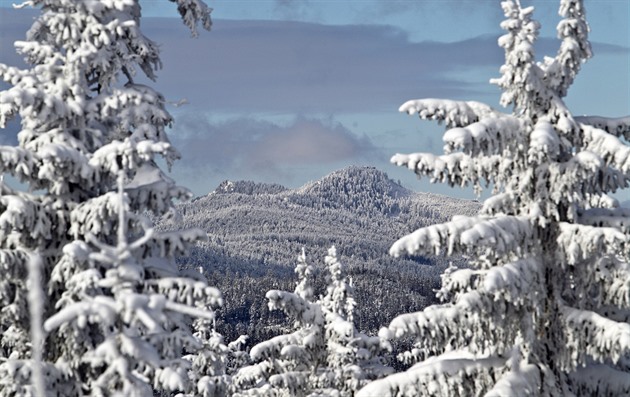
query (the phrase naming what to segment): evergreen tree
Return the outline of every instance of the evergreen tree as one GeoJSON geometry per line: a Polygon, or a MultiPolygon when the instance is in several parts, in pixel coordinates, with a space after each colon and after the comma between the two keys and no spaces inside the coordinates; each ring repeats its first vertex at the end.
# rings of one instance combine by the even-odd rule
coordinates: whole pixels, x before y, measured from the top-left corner
{"type": "Polygon", "coordinates": [[[451,222],[422,228],[394,243],[391,255],[435,253],[462,254],[472,257],[469,268],[451,269],[444,274],[438,295],[444,303],[397,317],[379,334],[386,339],[415,338],[415,348],[401,355],[406,362],[414,364],[408,370],[374,382],[360,391],[358,396],[476,395],[617,396],[630,394],[630,268],[628,261],[629,212],[607,194],[630,185],[630,149],[622,138],[630,139],[630,117],[614,119],[598,117],[573,117],[562,100],[584,61],[592,55],[582,0],[561,0],[558,36],[561,42],[557,55],[537,63],[533,52],[540,25],[532,19],[533,7],[522,8],[518,0],[502,1],[506,19],[500,26],[508,32],[498,40],[506,55],[500,78],[492,81],[504,90],[500,103],[513,106],[512,114],[503,114],[481,103],[440,100],[415,100],[403,104],[400,111],[419,114],[421,118],[445,122],[449,129],[444,133],[445,154],[440,156],[423,153],[394,155],[392,162],[449,185],[472,185],[480,191],[483,180],[494,186],[494,195],[486,200],[478,217],[454,217],[451,222]]]}
{"type": "MultiPolygon", "coordinates": [[[[12,87],[0,93],[0,129],[9,119],[19,116],[21,124],[17,147],[0,147],[0,172],[13,175],[28,188],[25,192],[1,183],[0,194],[0,333],[0,395],[32,394],[32,383],[56,395],[152,395],[152,390],[172,392],[194,390],[187,373],[190,364],[181,357],[188,350],[195,351],[201,343],[190,332],[191,317],[213,318],[210,309],[220,303],[219,293],[194,274],[182,274],[172,260],[206,235],[199,231],[156,233],[143,213],[148,210],[158,217],[172,209],[174,200],[189,198],[189,193],[164,174],[155,160],[160,156],[170,165],[179,155],[169,142],[165,129],[173,122],[165,107],[165,99],[150,87],[133,82],[138,70],[153,80],[160,62],[158,45],[143,35],[140,29],[140,6],[137,0],[34,0],[24,3],[41,11],[24,40],[15,44],[30,66],[25,69],[0,65],[0,78],[12,87]],[[27,289],[39,289],[46,298],[37,308],[45,320],[45,336],[35,320],[31,326],[27,305],[27,289]],[[31,346],[29,332],[43,338],[43,346],[31,346]],[[25,281],[29,264],[33,274],[28,285],[25,281]]],[[[196,34],[198,24],[210,29],[210,9],[200,0],[174,0],[185,24],[196,34]]]]}
{"type": "Polygon", "coordinates": [[[191,361],[192,365],[190,372],[191,379],[197,386],[186,396],[213,397],[231,395],[233,390],[232,381],[232,375],[239,369],[249,363],[249,355],[243,349],[248,337],[242,335],[234,341],[226,345],[223,336],[216,331],[214,321],[199,317],[194,324],[196,340],[201,343],[201,347],[196,353],[186,357],[191,361]]]}
{"type": "Polygon", "coordinates": [[[295,320],[296,330],[289,334],[280,335],[253,347],[250,353],[251,357],[256,363],[250,366],[241,368],[234,377],[236,396],[351,396],[362,385],[391,371],[383,363],[379,355],[383,348],[378,337],[369,337],[356,331],[352,319],[353,300],[352,289],[346,282],[343,267],[336,257],[336,250],[332,246],[325,260],[330,274],[328,293],[318,301],[312,301],[312,267],[306,263],[304,252],[298,258],[296,270],[300,279],[294,293],[272,290],[266,294],[271,309],[281,309],[295,320]]]}

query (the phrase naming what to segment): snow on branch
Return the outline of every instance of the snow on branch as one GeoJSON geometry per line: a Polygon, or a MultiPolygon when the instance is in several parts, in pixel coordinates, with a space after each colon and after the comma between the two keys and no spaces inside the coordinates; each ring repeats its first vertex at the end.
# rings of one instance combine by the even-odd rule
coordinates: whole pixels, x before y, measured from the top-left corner
{"type": "MultiPolygon", "coordinates": [[[[548,373],[540,374],[547,369],[542,365],[536,365],[523,360],[522,353],[520,346],[523,340],[519,340],[513,349],[510,357],[506,364],[507,369],[499,378],[491,389],[483,397],[503,397],[513,395],[515,391],[524,395],[544,395],[557,394],[558,390],[554,393],[544,393],[544,388],[541,381],[545,378],[553,375],[548,373]]],[[[547,383],[554,383],[547,380],[546,378],[547,383]]]]}
{"type": "Polygon", "coordinates": [[[537,365],[531,364],[527,364],[517,370],[512,370],[505,373],[499,378],[494,386],[483,397],[502,397],[511,395],[516,391],[525,395],[536,395],[540,390],[540,383],[541,381],[540,370],[537,365]]]}
{"type": "Polygon", "coordinates": [[[112,324],[115,320],[117,313],[116,302],[110,297],[98,296],[93,298],[84,298],[83,301],[74,303],[62,309],[47,319],[44,323],[44,331],[49,332],[65,324],[72,322],[76,320],[80,329],[89,323],[97,323],[105,325],[112,324]]]}
{"type": "Polygon", "coordinates": [[[26,264],[29,260],[29,255],[25,250],[19,249],[0,249],[0,269],[5,276],[10,279],[19,279],[23,280],[26,279],[26,264]]]}
{"type": "Polygon", "coordinates": [[[562,263],[566,263],[573,266],[583,260],[589,259],[595,256],[600,256],[608,254],[613,255],[623,252],[627,245],[628,239],[622,232],[614,228],[604,227],[597,227],[560,222],[559,225],[560,232],[557,238],[557,242],[559,249],[558,255],[562,257],[562,263]]]}
{"type": "Polygon", "coordinates": [[[582,0],[562,0],[560,4],[559,14],[564,18],[557,24],[557,34],[559,39],[561,39],[561,45],[555,58],[548,58],[543,66],[545,73],[545,79],[548,81],[549,87],[561,97],[566,96],[568,89],[573,82],[581,67],[582,63],[592,56],[591,46],[588,40],[588,34],[589,28],[585,18],[585,13],[582,0]]]}
{"type": "Polygon", "coordinates": [[[522,216],[499,216],[494,218],[455,216],[451,222],[422,228],[396,241],[390,249],[390,255],[397,257],[403,254],[440,254],[444,249],[448,255],[456,253],[489,255],[491,257],[500,257],[512,253],[523,254],[535,248],[532,243],[535,231],[530,218],[522,216]]]}
{"type": "Polygon", "coordinates": [[[115,235],[115,225],[114,220],[118,213],[118,195],[114,192],[110,192],[105,194],[84,202],[76,206],[70,214],[70,218],[71,224],[69,228],[69,233],[73,238],[78,240],[90,234],[95,236],[104,235],[115,235]]]}
{"type": "Polygon", "coordinates": [[[529,146],[527,154],[529,163],[539,163],[546,159],[555,159],[559,153],[560,147],[560,140],[558,135],[552,124],[546,120],[542,120],[537,122],[529,137],[529,146]]]}
{"type": "Polygon", "coordinates": [[[305,334],[304,330],[300,329],[290,334],[279,335],[268,340],[260,343],[253,347],[250,352],[250,357],[255,361],[278,357],[286,346],[298,346],[302,345],[305,334]]]}
{"type": "MultiPolygon", "coordinates": [[[[0,91],[0,128],[5,128],[7,122],[15,117],[19,112],[21,117],[24,118],[25,114],[31,115],[35,114],[34,108],[39,108],[39,104],[43,102],[42,97],[43,96],[42,89],[37,87],[41,85],[38,76],[30,71],[25,71],[14,67],[10,67],[0,63],[0,79],[7,83],[11,84],[11,88],[6,90],[0,91]],[[26,112],[22,108],[26,108],[30,111],[26,112]]],[[[60,112],[67,107],[60,107],[60,112]]]]}
{"type": "Polygon", "coordinates": [[[417,113],[421,119],[443,121],[448,128],[461,127],[477,122],[483,118],[495,115],[500,114],[488,105],[475,101],[458,101],[443,99],[420,99],[407,101],[399,107],[399,111],[411,115],[417,113]]]}
{"type": "MultiPolygon", "coordinates": [[[[27,396],[40,397],[45,395],[43,394],[39,395],[35,394],[31,383],[34,366],[33,360],[11,359],[3,361],[0,365],[0,388],[4,394],[14,396],[27,396]]],[[[56,363],[55,364],[43,361],[41,368],[45,382],[45,390],[50,391],[54,390],[58,395],[65,396],[77,396],[81,395],[79,388],[76,383],[70,381],[71,374],[67,366],[56,363]]]]}
{"type": "Polygon", "coordinates": [[[320,305],[312,303],[295,293],[276,290],[271,290],[266,293],[266,298],[269,300],[268,305],[270,310],[281,309],[291,316],[297,319],[304,324],[321,324],[323,321],[320,305]]]}
{"type": "Polygon", "coordinates": [[[485,200],[479,213],[480,215],[493,216],[501,214],[518,214],[522,210],[518,192],[509,191],[508,192],[500,193],[494,195],[485,200]]]}
{"type": "Polygon", "coordinates": [[[161,232],[153,237],[148,243],[145,249],[145,256],[149,256],[165,258],[174,258],[180,255],[182,256],[187,255],[189,249],[193,244],[207,240],[207,234],[199,229],[189,229],[172,232],[161,232]]]}
{"type": "Polygon", "coordinates": [[[466,268],[460,269],[454,267],[448,268],[442,276],[442,285],[436,296],[444,301],[450,300],[455,296],[475,290],[480,291],[492,296],[494,300],[502,300],[521,306],[536,296],[531,292],[539,288],[543,279],[541,262],[533,257],[529,257],[502,264],[494,264],[489,268],[485,268],[481,265],[474,265],[477,269],[466,268]]]}
{"type": "Polygon", "coordinates": [[[398,166],[405,166],[420,176],[430,177],[432,183],[438,182],[447,183],[452,186],[464,187],[473,183],[477,188],[483,180],[501,185],[510,180],[511,176],[518,172],[514,168],[514,160],[497,155],[472,157],[464,153],[453,153],[439,156],[429,153],[416,153],[412,154],[395,154],[390,161],[398,166]]]}
{"type": "Polygon", "coordinates": [[[510,153],[517,151],[520,146],[523,146],[523,131],[525,128],[525,124],[521,119],[511,116],[503,116],[501,117],[491,117],[482,119],[465,127],[452,128],[445,132],[443,139],[445,143],[444,150],[447,154],[457,150],[461,150],[468,155],[475,156],[482,154],[488,155],[510,153]]]}
{"type": "Polygon", "coordinates": [[[114,141],[109,144],[102,147],[95,152],[89,162],[91,166],[102,172],[107,172],[111,175],[115,175],[122,170],[134,170],[141,164],[152,160],[157,153],[167,157],[172,153],[173,149],[169,143],[163,142],[155,142],[147,140],[138,142],[128,138],[123,141],[114,141]]]}
{"type": "Polygon", "coordinates": [[[630,116],[615,118],[611,118],[596,116],[574,116],[575,121],[581,124],[591,126],[598,129],[603,130],[617,137],[623,137],[627,140],[630,140],[630,116]]]}
{"type": "Polygon", "coordinates": [[[495,266],[488,270],[483,279],[483,290],[494,296],[495,300],[500,299],[504,299],[521,305],[525,301],[533,299],[535,295],[531,293],[539,288],[542,284],[544,277],[542,273],[542,265],[540,261],[534,258],[525,258],[500,266],[495,266]]]}
{"type": "Polygon", "coordinates": [[[590,263],[580,263],[574,266],[575,275],[567,281],[571,284],[570,288],[565,288],[565,295],[572,295],[571,301],[574,305],[595,311],[609,318],[620,318],[625,319],[629,313],[625,313],[630,307],[630,265],[617,255],[602,255],[590,263]]]}
{"type": "Polygon", "coordinates": [[[213,308],[219,307],[223,305],[222,295],[218,289],[209,286],[204,282],[193,280],[189,278],[179,277],[160,277],[162,278],[144,280],[144,288],[146,293],[154,293],[163,295],[171,302],[190,306],[194,306],[201,302],[206,306],[213,308]]]}
{"type": "Polygon", "coordinates": [[[622,357],[630,355],[630,324],[613,321],[591,311],[577,309],[565,305],[561,310],[567,338],[567,354],[571,354],[571,364],[573,368],[588,362],[588,356],[600,362],[604,362],[609,359],[616,364],[622,357]]]}
{"type": "Polygon", "coordinates": [[[140,209],[152,211],[155,215],[160,215],[165,213],[172,209],[172,200],[186,200],[192,197],[189,190],[176,185],[174,181],[163,173],[160,169],[149,163],[143,163],[136,171],[133,180],[125,186],[125,192],[129,200],[129,205],[131,210],[140,210],[140,209]]]}
{"type": "Polygon", "coordinates": [[[597,154],[603,159],[606,164],[618,170],[624,174],[630,176],[630,148],[626,145],[617,137],[598,128],[587,125],[583,125],[584,139],[585,149],[597,154]]]}
{"type": "MultiPolygon", "coordinates": [[[[627,176],[615,169],[607,166],[600,156],[587,150],[582,150],[565,162],[555,162],[543,164],[535,168],[534,173],[536,183],[535,187],[540,201],[551,201],[548,210],[550,215],[558,216],[557,204],[563,203],[569,205],[583,203],[588,200],[589,196],[605,194],[625,186],[630,182],[630,174],[627,176]]],[[[577,208],[576,205],[569,216],[573,219],[576,215],[577,208]]]]}
{"type": "Polygon", "coordinates": [[[59,224],[65,224],[66,221],[60,213],[48,205],[19,196],[0,196],[0,244],[5,247],[9,248],[22,246],[20,242],[32,245],[33,241],[36,245],[45,246],[47,241],[51,239],[53,226],[59,224]]]}
{"type": "Polygon", "coordinates": [[[269,379],[270,384],[275,387],[278,388],[286,389],[290,395],[294,396],[299,395],[301,391],[307,389],[309,385],[309,374],[303,371],[290,371],[284,373],[272,375],[269,379]]]}
{"type": "Polygon", "coordinates": [[[415,365],[405,372],[398,373],[370,383],[356,394],[356,397],[372,397],[377,396],[381,397],[434,395],[475,395],[479,389],[488,389],[494,384],[494,380],[504,371],[506,360],[498,357],[476,358],[467,352],[453,352],[432,358],[415,365]],[[475,382],[462,382],[462,377],[475,377],[475,382]]]}
{"type": "Polygon", "coordinates": [[[67,145],[67,143],[50,143],[40,147],[37,151],[37,156],[40,163],[37,178],[51,181],[50,194],[63,195],[72,193],[72,188],[70,184],[84,186],[94,178],[94,170],[88,164],[87,156],[80,151],[67,145]]]}
{"type": "Polygon", "coordinates": [[[20,180],[24,180],[38,174],[39,172],[36,160],[32,152],[18,147],[0,146],[0,172],[4,173],[8,173],[20,180]]]}
{"type": "MultiPolygon", "coordinates": [[[[150,297],[150,303],[154,301],[161,301],[164,305],[164,309],[183,314],[190,316],[194,318],[213,320],[216,318],[214,312],[204,309],[191,306],[188,304],[182,304],[171,301],[166,299],[163,295],[159,294],[155,294],[150,297]]],[[[156,328],[151,328],[145,320],[144,324],[149,330],[159,329],[159,324],[156,324],[156,328]]],[[[137,310],[136,316],[140,317],[141,312],[137,310]]],[[[146,318],[149,319],[148,315],[146,318]]]]}
{"type": "MultiPolygon", "coordinates": [[[[87,352],[84,357],[84,361],[90,363],[94,368],[104,365],[107,369],[99,374],[92,387],[102,392],[106,390],[115,390],[114,385],[125,395],[145,395],[151,388],[143,377],[139,377],[140,373],[129,367],[129,361],[136,362],[138,366],[158,368],[164,364],[157,351],[150,343],[137,336],[129,336],[124,333],[117,333],[109,336],[95,349],[87,352]]],[[[175,375],[172,380],[178,380],[175,375]]]]}
{"type": "Polygon", "coordinates": [[[450,266],[441,276],[441,288],[436,292],[436,297],[442,301],[450,301],[454,295],[468,292],[477,288],[481,280],[487,272],[487,269],[475,269],[465,268],[459,269],[454,266],[450,266]]]}
{"type": "Polygon", "coordinates": [[[502,354],[511,348],[519,327],[513,327],[515,308],[495,302],[492,296],[476,291],[470,291],[457,297],[454,303],[430,306],[419,312],[402,314],[393,319],[388,328],[382,328],[379,332],[380,337],[388,340],[412,337],[417,340],[421,341],[422,345],[415,348],[411,354],[403,354],[404,361],[413,361],[455,349],[466,348],[469,352],[477,354],[502,354]],[[490,335],[494,342],[491,346],[484,342],[490,335]],[[482,317],[471,313],[487,313],[482,317]]]}
{"type": "Polygon", "coordinates": [[[125,87],[112,89],[111,93],[101,94],[90,101],[88,108],[89,114],[97,114],[104,119],[116,120],[120,129],[133,131],[133,137],[165,142],[169,141],[163,131],[164,127],[172,123],[172,118],[165,108],[165,99],[160,93],[145,85],[128,83],[125,87]]]}
{"type": "Polygon", "coordinates": [[[257,394],[260,389],[264,387],[269,388],[270,386],[266,380],[273,372],[274,368],[274,362],[265,360],[258,363],[247,366],[240,367],[232,379],[233,383],[237,388],[243,392],[234,394],[234,397],[248,395],[264,395],[263,393],[257,394]],[[255,389],[243,390],[256,385],[259,386],[255,389]]]}
{"type": "Polygon", "coordinates": [[[202,0],[169,0],[176,3],[178,11],[184,23],[190,30],[193,37],[198,36],[197,25],[200,23],[203,28],[210,31],[212,24],[211,15],[212,9],[206,5],[202,0]]]}

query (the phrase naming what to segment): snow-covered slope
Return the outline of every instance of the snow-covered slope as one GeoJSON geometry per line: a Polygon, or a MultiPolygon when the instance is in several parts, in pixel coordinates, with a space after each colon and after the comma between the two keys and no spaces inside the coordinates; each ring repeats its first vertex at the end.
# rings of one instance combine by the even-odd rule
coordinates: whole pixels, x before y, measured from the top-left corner
{"type": "MultiPolygon", "coordinates": [[[[323,261],[327,248],[336,244],[342,262],[346,262],[355,287],[360,312],[356,315],[359,329],[374,331],[388,322],[395,314],[420,308],[433,300],[433,289],[439,285],[439,275],[448,263],[438,258],[393,259],[386,253],[396,237],[422,226],[446,220],[457,214],[474,214],[480,205],[472,201],[455,199],[439,195],[411,192],[392,180],[383,172],[370,167],[349,167],[293,190],[276,185],[225,181],[211,193],[180,206],[182,227],[200,227],[208,233],[209,242],[197,248],[190,257],[182,260],[182,266],[203,267],[211,280],[225,295],[226,306],[224,315],[230,323],[224,333],[248,332],[252,337],[272,330],[256,326],[270,321],[263,293],[272,288],[292,290],[295,282],[293,270],[297,255],[305,248],[308,261],[323,270],[323,261]]],[[[319,287],[323,288],[323,276],[318,278],[319,287]]],[[[165,221],[162,227],[169,228],[170,221],[165,221]]]]}

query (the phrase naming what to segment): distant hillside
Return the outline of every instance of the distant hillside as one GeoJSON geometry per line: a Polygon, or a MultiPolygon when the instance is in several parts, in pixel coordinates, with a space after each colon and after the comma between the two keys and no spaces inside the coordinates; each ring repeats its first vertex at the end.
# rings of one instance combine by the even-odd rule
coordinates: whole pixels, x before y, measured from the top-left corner
{"type": "MultiPolygon", "coordinates": [[[[264,296],[267,290],[275,288],[293,290],[295,283],[293,271],[297,255],[305,248],[308,261],[323,273],[323,259],[328,247],[335,245],[352,278],[358,303],[357,324],[364,331],[375,332],[398,313],[421,309],[434,299],[433,289],[439,286],[439,276],[448,262],[439,258],[393,259],[386,253],[396,239],[422,226],[444,221],[457,214],[475,214],[480,206],[476,202],[410,191],[388,178],[385,173],[370,167],[348,167],[292,191],[277,185],[225,181],[211,193],[179,207],[182,216],[176,227],[199,227],[208,233],[209,241],[195,249],[191,256],[181,260],[182,267],[203,267],[211,282],[224,292],[226,306],[222,314],[228,322],[222,332],[230,336],[242,333],[261,337],[274,330],[258,324],[268,324],[274,315],[268,312],[264,296]]],[[[321,273],[318,277],[319,293],[323,293],[324,278],[321,273]]],[[[164,221],[161,228],[173,228],[172,221],[164,221]]]]}

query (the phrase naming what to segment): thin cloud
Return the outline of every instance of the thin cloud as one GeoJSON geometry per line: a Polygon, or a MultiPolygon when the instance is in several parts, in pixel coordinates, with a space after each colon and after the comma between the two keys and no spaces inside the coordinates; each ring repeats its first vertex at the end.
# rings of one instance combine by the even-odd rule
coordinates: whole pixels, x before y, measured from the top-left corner
{"type": "MultiPolygon", "coordinates": [[[[498,91],[487,83],[489,78],[497,77],[499,65],[503,63],[503,50],[497,46],[498,35],[487,35],[453,43],[433,42],[411,42],[405,32],[394,27],[370,25],[332,26],[309,23],[273,21],[217,21],[213,32],[195,40],[187,40],[187,33],[183,28],[176,31],[165,29],[165,25],[174,22],[149,20],[147,24],[157,42],[162,43],[165,68],[160,74],[159,82],[166,94],[176,98],[187,96],[193,105],[202,105],[210,111],[228,111],[281,112],[297,114],[384,111],[396,109],[405,99],[419,97],[444,97],[458,99],[493,99],[498,91]],[[482,70],[480,81],[463,81],[459,74],[464,71],[469,75],[472,70],[482,70]]],[[[558,40],[542,38],[538,46],[540,55],[554,55],[558,47],[558,40]]],[[[594,49],[599,52],[623,51],[628,52],[628,48],[593,43],[594,49]]]]}
{"type": "Polygon", "coordinates": [[[205,169],[222,175],[239,174],[245,172],[256,175],[285,174],[289,168],[329,163],[373,160],[385,157],[366,136],[358,136],[336,121],[298,117],[286,125],[248,118],[241,118],[219,123],[214,123],[197,114],[181,114],[171,136],[173,142],[184,156],[180,168],[192,170],[205,169]]]}
{"type": "Polygon", "coordinates": [[[166,94],[176,98],[187,95],[193,105],[201,104],[214,111],[250,110],[292,113],[374,111],[396,109],[400,103],[410,97],[433,96],[468,98],[483,88],[459,80],[448,74],[461,68],[489,65],[501,58],[501,50],[494,44],[488,49],[476,47],[474,41],[453,51],[456,44],[432,43],[411,43],[404,32],[391,27],[375,26],[330,26],[307,23],[268,21],[217,21],[215,31],[197,40],[186,40],[185,31],[166,29],[171,20],[150,20],[145,26],[155,32],[152,36],[162,45],[165,68],[160,74],[159,84],[166,94]]]}
{"type": "Polygon", "coordinates": [[[282,18],[288,20],[316,20],[320,18],[318,7],[312,7],[311,1],[307,0],[274,0],[274,11],[282,18]]]}
{"type": "MultiPolygon", "coordinates": [[[[498,35],[481,36],[459,42],[412,42],[404,31],[393,27],[370,25],[331,26],[313,23],[278,21],[234,21],[216,20],[211,33],[203,34],[197,39],[190,39],[188,30],[176,18],[146,18],[143,22],[147,35],[161,44],[164,69],[158,72],[157,88],[172,102],[186,96],[195,108],[210,112],[278,112],[288,114],[330,114],[354,112],[393,111],[406,99],[421,97],[441,97],[461,99],[495,100],[498,91],[487,83],[489,78],[498,76],[498,66],[503,63],[503,51],[496,44],[498,35]],[[477,81],[465,80],[460,76],[463,70],[468,77],[474,74],[477,81]]],[[[34,14],[3,9],[3,19],[12,23],[0,25],[0,41],[3,49],[2,60],[7,62],[6,49],[10,47],[6,42],[28,27],[34,14]]],[[[538,47],[540,56],[555,54],[559,43],[553,39],[541,39],[538,47]]],[[[594,43],[596,53],[628,52],[628,48],[594,43]]],[[[284,0],[277,4],[294,8],[294,1],[284,0]]],[[[15,60],[16,56],[10,55],[7,60],[15,60]]]]}

